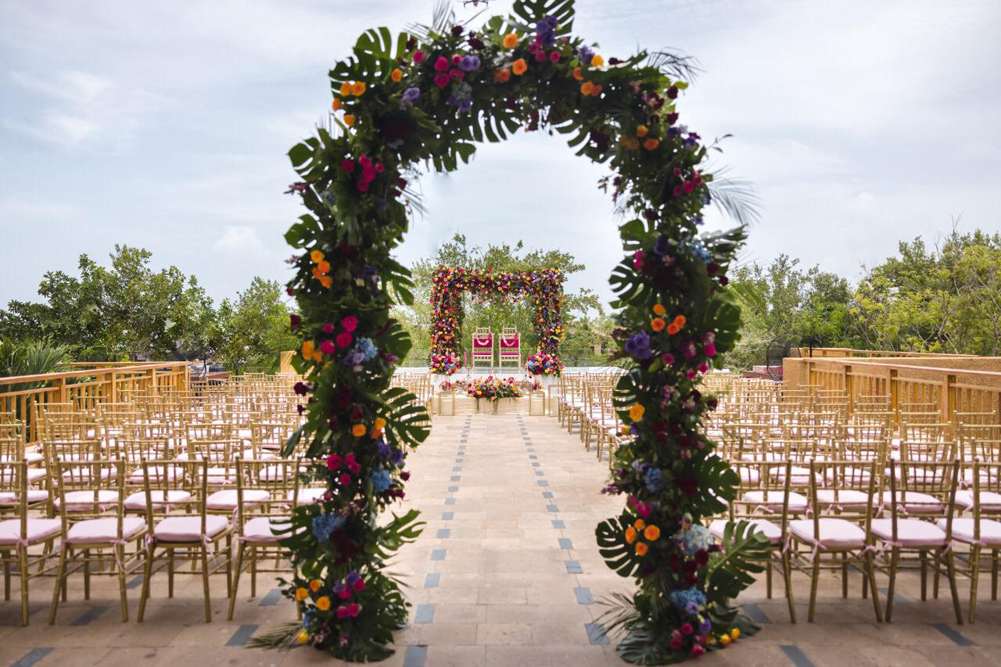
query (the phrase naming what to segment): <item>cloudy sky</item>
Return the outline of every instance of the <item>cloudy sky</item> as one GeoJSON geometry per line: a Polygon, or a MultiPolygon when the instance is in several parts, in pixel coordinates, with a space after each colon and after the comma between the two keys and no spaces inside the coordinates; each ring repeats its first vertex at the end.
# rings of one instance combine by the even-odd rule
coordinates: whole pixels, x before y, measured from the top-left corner
{"type": "MultiPolygon", "coordinates": [[[[0,300],[33,298],[45,269],[74,270],[80,252],[104,261],[116,242],[153,250],[156,266],[173,265],[196,275],[217,301],[246,286],[254,274],[286,280],[284,232],[299,213],[295,200],[281,193],[294,178],[284,153],[323,119],[331,101],[325,73],[364,29],[378,24],[401,30],[412,21],[430,22],[433,0],[302,1],[228,0],[168,2],[0,0],[0,300]]],[[[576,33],[598,42],[605,56],[624,56],[640,48],[671,47],[697,58],[703,71],[681,102],[682,120],[708,138],[730,134],[722,160],[733,176],[752,181],[762,202],[760,219],[743,257],[765,263],[781,252],[855,279],[861,268],[894,253],[898,240],[921,236],[931,243],[961,215],[961,228],[1001,229],[1001,1],[844,0],[837,2],[774,0],[577,0],[576,33]]],[[[594,187],[603,172],[546,136],[520,136],[504,144],[482,146],[473,165],[450,177],[425,177],[422,185],[429,214],[416,221],[399,255],[407,263],[431,253],[457,231],[477,245],[523,239],[529,246],[570,250],[588,267],[571,285],[592,287],[608,298],[607,275],[620,256],[610,201],[594,187]]],[[[493,2],[492,11],[506,10],[509,3],[493,2]]],[[[459,18],[473,14],[456,2],[459,18]]]]}

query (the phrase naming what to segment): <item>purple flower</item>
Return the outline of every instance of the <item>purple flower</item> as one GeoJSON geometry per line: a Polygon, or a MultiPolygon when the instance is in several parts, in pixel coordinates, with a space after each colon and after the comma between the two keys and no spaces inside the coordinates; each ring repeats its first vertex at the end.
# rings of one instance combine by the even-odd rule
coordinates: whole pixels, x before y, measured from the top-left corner
{"type": "Polygon", "coordinates": [[[473,104],[472,100],[468,99],[458,100],[458,108],[459,112],[463,113],[467,113],[471,111],[473,104]]]}
{"type": "Polygon", "coordinates": [[[481,63],[480,59],[474,55],[468,55],[463,57],[458,66],[463,72],[471,72],[476,70],[480,67],[481,63]]]}
{"type": "Polygon", "coordinates": [[[670,251],[671,247],[670,239],[665,235],[660,235],[656,241],[653,249],[656,254],[662,257],[667,255],[670,251]]]}
{"type": "Polygon", "coordinates": [[[415,104],[419,101],[421,93],[420,89],[416,87],[411,87],[404,92],[401,103],[401,109],[405,109],[405,104],[415,104]]]}
{"type": "Polygon", "coordinates": [[[650,348],[650,339],[648,334],[644,331],[640,331],[629,338],[625,345],[626,351],[631,355],[642,361],[649,359],[654,355],[650,348]]]}
{"type": "Polygon", "coordinates": [[[585,65],[589,65],[595,54],[593,50],[586,45],[582,45],[579,49],[578,54],[581,63],[585,65]]]}

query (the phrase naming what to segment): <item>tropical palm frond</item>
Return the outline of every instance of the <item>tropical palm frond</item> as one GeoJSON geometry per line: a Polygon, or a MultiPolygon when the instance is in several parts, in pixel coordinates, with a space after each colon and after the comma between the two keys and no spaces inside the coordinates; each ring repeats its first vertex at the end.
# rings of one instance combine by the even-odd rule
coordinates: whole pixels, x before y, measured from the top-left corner
{"type": "Polygon", "coordinates": [[[714,178],[708,185],[712,201],[719,211],[727,215],[743,226],[752,226],[759,221],[761,201],[750,181],[724,177],[720,179],[720,174],[725,173],[725,169],[716,173],[714,178]]]}
{"type": "Polygon", "coordinates": [[[433,10],[431,25],[419,23],[412,23],[407,26],[406,31],[423,40],[428,41],[432,40],[432,34],[442,34],[455,20],[455,13],[450,0],[436,0],[433,10]]]}
{"type": "Polygon", "coordinates": [[[690,82],[694,81],[701,68],[696,58],[668,48],[648,53],[646,64],[660,70],[672,78],[690,82]]]}

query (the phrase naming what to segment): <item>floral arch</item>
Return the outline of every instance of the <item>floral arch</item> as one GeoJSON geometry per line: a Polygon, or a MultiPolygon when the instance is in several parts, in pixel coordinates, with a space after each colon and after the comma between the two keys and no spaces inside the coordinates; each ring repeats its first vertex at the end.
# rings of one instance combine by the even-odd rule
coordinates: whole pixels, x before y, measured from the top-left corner
{"type": "Polygon", "coordinates": [[[439,172],[455,170],[474,155],[477,142],[502,140],[521,127],[563,133],[577,154],[608,165],[613,173],[602,182],[629,220],[620,226],[626,256],[610,277],[617,296],[617,355],[628,369],[616,390],[616,405],[634,440],[617,451],[608,492],[626,495],[624,513],[597,526],[598,547],[611,568],[636,582],[635,595],[621,599],[607,625],[627,631],[618,648],[625,659],[646,664],[678,661],[721,645],[713,640],[735,629],[751,629],[728,602],[750,582],[767,545],[740,523],[719,544],[713,544],[700,520],[723,510],[739,481],[699,426],[713,402],[698,390],[699,376],[736,341],[739,312],[726,293],[726,270],[744,237],[743,229],[699,237],[700,213],[714,195],[704,163],[709,149],[695,132],[680,124],[676,101],[689,73],[684,60],[664,53],[605,59],[580,37],[573,36],[574,0],[515,0],[511,17],[492,17],[473,33],[444,13],[430,26],[394,37],[386,27],[367,31],[358,39],[351,56],[330,70],[336,132],[323,129],[288,152],[301,181],[291,186],[307,210],[285,236],[301,252],[288,290],[297,297],[301,315],[291,322],[303,345],[293,364],[306,378],[295,390],[305,398],[306,422],[285,447],[312,460],[306,476],[323,481],[329,490],[317,503],[295,508],[286,545],[292,552],[293,575],[282,590],[305,608],[302,625],[282,627],[258,641],[258,645],[310,644],[348,661],[379,660],[391,654],[392,632],[406,624],[408,603],[384,565],[394,552],[421,533],[416,510],[384,520],[378,516],[404,494],[406,455],[428,436],[428,415],[405,390],[389,386],[393,370],[412,343],[390,312],[393,303],[412,303],[410,273],[390,256],[407,230],[412,196],[408,188],[422,162],[439,172]]]}
{"type": "Polygon", "coordinates": [[[462,294],[467,291],[485,298],[527,297],[531,299],[536,311],[535,328],[538,339],[537,358],[544,355],[555,369],[563,369],[558,356],[559,343],[563,336],[561,313],[564,275],[557,269],[539,271],[497,272],[439,266],[432,276],[432,323],[429,365],[432,373],[452,374],[460,366],[459,353],[463,317],[462,294]]]}

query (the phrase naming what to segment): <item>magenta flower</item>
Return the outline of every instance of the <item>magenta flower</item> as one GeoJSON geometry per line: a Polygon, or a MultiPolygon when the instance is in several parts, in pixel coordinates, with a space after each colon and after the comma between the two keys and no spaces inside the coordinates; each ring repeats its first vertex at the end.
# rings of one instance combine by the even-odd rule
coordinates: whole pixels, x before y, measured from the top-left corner
{"type": "Polygon", "coordinates": [[[336,342],[337,346],[341,348],[345,348],[349,346],[353,341],[353,337],[350,332],[344,331],[339,334],[336,338],[336,342]]]}
{"type": "Polygon", "coordinates": [[[343,486],[350,484],[351,478],[349,474],[345,473],[339,476],[339,483],[343,486]]]}
{"type": "Polygon", "coordinates": [[[353,315],[349,315],[342,320],[342,325],[345,331],[353,333],[356,329],[358,324],[358,318],[353,315]]]}
{"type": "Polygon", "coordinates": [[[699,372],[704,374],[708,372],[709,368],[707,364],[703,362],[698,367],[699,372]]]}
{"type": "Polygon", "coordinates": [[[451,79],[448,74],[443,73],[435,76],[434,79],[434,83],[440,88],[444,88],[449,85],[451,79]]]}
{"type": "Polygon", "coordinates": [[[715,356],[717,352],[716,348],[714,343],[707,343],[704,347],[704,352],[706,356],[711,357],[715,356]]]}
{"type": "Polygon", "coordinates": [[[441,72],[446,72],[449,68],[449,62],[444,56],[440,56],[437,60],[434,66],[435,70],[441,72]]]}
{"type": "Polygon", "coordinates": [[[416,51],[414,54],[413,58],[413,62],[418,64],[424,61],[424,55],[422,51],[416,51]]]}
{"type": "Polygon", "coordinates": [[[327,323],[322,327],[322,331],[325,333],[332,333],[334,329],[334,325],[331,323],[327,323]]]}
{"type": "Polygon", "coordinates": [[[676,360],[673,354],[669,353],[664,353],[660,356],[662,360],[665,365],[673,365],[676,360]]]}
{"type": "Polygon", "coordinates": [[[690,635],[694,632],[694,628],[691,624],[686,622],[681,627],[681,631],[683,635],[690,635]]]}
{"type": "Polygon", "coordinates": [[[353,473],[357,474],[360,470],[360,464],[357,463],[355,457],[353,453],[350,453],[345,456],[344,461],[346,467],[353,473]]]}
{"type": "Polygon", "coordinates": [[[299,315],[295,314],[290,314],[290,328],[293,330],[297,329],[301,323],[301,319],[299,315]]]}
{"type": "Polygon", "coordinates": [[[461,63],[462,59],[462,56],[458,54],[453,54],[452,58],[451,59],[451,63],[453,66],[457,66],[461,63]]]}
{"type": "Polygon", "coordinates": [[[550,60],[554,63],[558,63],[559,62],[561,58],[561,54],[557,51],[552,51],[549,56],[550,60]]]}
{"type": "Polygon", "coordinates": [[[329,340],[325,340],[321,343],[320,348],[321,352],[326,355],[331,355],[335,353],[336,349],[334,342],[329,340]]]}
{"type": "Polygon", "coordinates": [[[327,459],[327,466],[329,470],[335,470],[339,469],[341,464],[342,460],[341,456],[336,454],[331,454],[327,459]]]}

